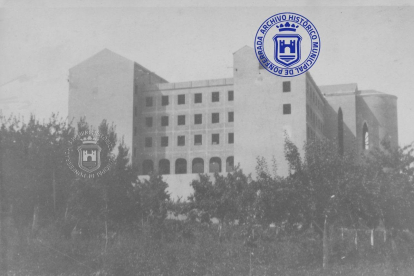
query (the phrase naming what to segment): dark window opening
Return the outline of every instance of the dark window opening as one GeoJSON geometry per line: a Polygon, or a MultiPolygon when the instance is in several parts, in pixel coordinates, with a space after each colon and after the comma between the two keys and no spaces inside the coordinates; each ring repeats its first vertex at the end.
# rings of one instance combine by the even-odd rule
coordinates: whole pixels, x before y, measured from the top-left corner
{"type": "Polygon", "coordinates": [[[192,173],[204,173],[204,160],[201,158],[195,158],[194,160],[193,158],[192,165],[192,173]]]}
{"type": "Polygon", "coordinates": [[[178,105],[182,105],[185,104],[185,96],[183,93],[182,95],[178,95],[178,105]]]}
{"type": "Polygon", "coordinates": [[[234,122],[234,112],[228,112],[228,122],[234,122]]]}
{"type": "Polygon", "coordinates": [[[291,104],[283,104],[283,114],[291,114],[291,104]]]}
{"type": "Polygon", "coordinates": [[[194,145],[202,145],[202,135],[200,134],[196,134],[198,135],[194,135],[194,145]]]}
{"type": "Polygon", "coordinates": [[[212,113],[212,123],[219,123],[219,113],[212,113]]]}
{"type": "Polygon", "coordinates": [[[167,147],[168,145],[168,137],[166,136],[162,137],[161,138],[161,147],[167,147]]]}
{"type": "Polygon", "coordinates": [[[228,101],[233,101],[234,99],[234,91],[228,91],[228,101]]]}
{"type": "Polygon", "coordinates": [[[162,96],[162,106],[170,105],[169,104],[169,96],[162,96]]]}
{"type": "Polygon", "coordinates": [[[234,170],[234,158],[235,157],[231,156],[227,158],[226,161],[226,172],[233,172],[234,170]]]}
{"type": "Polygon", "coordinates": [[[194,95],[194,102],[197,103],[202,103],[202,95],[201,93],[197,93],[195,94],[194,95]]]}
{"type": "Polygon", "coordinates": [[[202,114],[195,114],[194,117],[194,123],[197,124],[202,124],[202,114]]]}
{"type": "Polygon", "coordinates": [[[175,165],[175,173],[178,174],[186,174],[187,172],[187,161],[185,159],[181,158],[180,158],[176,160],[175,165]]]}
{"type": "Polygon", "coordinates": [[[228,142],[229,144],[233,144],[234,142],[234,133],[228,133],[228,142]]]}
{"type": "Polygon", "coordinates": [[[219,143],[219,134],[212,134],[212,145],[218,145],[219,143]]]}
{"type": "Polygon", "coordinates": [[[178,125],[185,125],[185,115],[178,115],[178,125]]]}
{"type": "Polygon", "coordinates": [[[150,137],[146,137],[145,140],[145,147],[152,147],[152,138],[150,137]]]}
{"type": "Polygon", "coordinates": [[[209,172],[212,173],[220,173],[221,171],[221,159],[218,157],[213,157],[210,159],[209,168],[209,172]]]}
{"type": "Polygon", "coordinates": [[[219,102],[219,92],[212,92],[212,102],[219,102]]]}
{"type": "Polygon", "coordinates": [[[152,107],[153,105],[153,98],[151,97],[146,97],[146,107],[152,107]]]}
{"type": "Polygon", "coordinates": [[[283,92],[290,92],[291,90],[291,83],[290,81],[286,81],[284,82],[283,83],[283,92]]]}
{"type": "Polygon", "coordinates": [[[167,116],[162,116],[161,119],[161,126],[168,126],[169,124],[169,117],[167,116]]]}
{"type": "Polygon", "coordinates": [[[178,146],[185,146],[185,136],[178,136],[177,145],[178,146]]]}
{"type": "Polygon", "coordinates": [[[170,161],[166,159],[161,159],[159,162],[159,173],[162,174],[170,174],[170,161]]]}

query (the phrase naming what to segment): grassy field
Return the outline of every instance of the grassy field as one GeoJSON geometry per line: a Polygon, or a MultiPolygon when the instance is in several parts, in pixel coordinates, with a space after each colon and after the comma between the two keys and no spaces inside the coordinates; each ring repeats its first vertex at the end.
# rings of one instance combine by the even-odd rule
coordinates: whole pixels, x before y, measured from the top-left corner
{"type": "MultiPolygon", "coordinates": [[[[375,276],[390,275],[414,275],[414,256],[406,250],[400,250],[397,261],[393,261],[384,244],[370,249],[368,241],[361,240],[358,251],[352,250],[352,241],[345,240],[333,244],[331,264],[328,269],[322,271],[321,264],[322,252],[320,238],[311,231],[294,235],[281,232],[276,233],[274,229],[265,229],[240,226],[225,226],[220,238],[217,225],[168,221],[162,229],[155,229],[146,224],[122,229],[118,229],[96,234],[91,230],[78,235],[65,236],[57,223],[42,229],[36,235],[20,234],[11,228],[9,232],[9,250],[8,255],[9,275],[182,275],[341,275],[371,275],[375,276]]],[[[101,223],[90,224],[97,229],[105,226],[101,223]]]]}

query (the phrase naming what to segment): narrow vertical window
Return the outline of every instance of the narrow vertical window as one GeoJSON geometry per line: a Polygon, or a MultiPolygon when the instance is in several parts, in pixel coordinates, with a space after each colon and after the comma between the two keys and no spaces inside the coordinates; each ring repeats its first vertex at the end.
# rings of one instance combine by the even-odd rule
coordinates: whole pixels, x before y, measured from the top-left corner
{"type": "Polygon", "coordinates": [[[368,127],[366,123],[364,123],[363,128],[363,148],[364,150],[368,150],[369,148],[369,132],[368,127]]]}
{"type": "Polygon", "coordinates": [[[234,91],[228,91],[228,101],[233,101],[234,99],[234,91]]]}
{"type": "Polygon", "coordinates": [[[212,92],[212,102],[219,102],[219,92],[212,92]]]}
{"type": "Polygon", "coordinates": [[[234,133],[228,133],[228,143],[230,144],[234,144],[234,133]]]}
{"type": "Polygon", "coordinates": [[[151,97],[146,97],[146,107],[152,107],[153,105],[153,98],[151,97]]]}
{"type": "Polygon", "coordinates": [[[228,122],[234,122],[234,112],[228,112],[228,122]]]}

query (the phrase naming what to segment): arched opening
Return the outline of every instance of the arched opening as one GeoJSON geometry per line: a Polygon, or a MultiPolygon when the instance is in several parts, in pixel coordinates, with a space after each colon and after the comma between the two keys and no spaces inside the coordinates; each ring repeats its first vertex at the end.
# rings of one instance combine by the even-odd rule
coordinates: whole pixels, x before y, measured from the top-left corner
{"type": "Polygon", "coordinates": [[[150,172],[153,172],[154,168],[153,161],[151,160],[144,160],[143,163],[142,167],[143,175],[147,175],[152,173],[150,172]]]}
{"type": "Polygon", "coordinates": [[[343,109],[339,108],[338,113],[338,149],[340,154],[343,155],[344,151],[344,141],[343,124],[343,115],[342,110],[343,109]]]}
{"type": "Polygon", "coordinates": [[[159,173],[162,174],[170,174],[170,161],[166,159],[161,159],[159,162],[159,173]]]}
{"type": "Polygon", "coordinates": [[[192,173],[204,173],[204,160],[201,158],[194,158],[192,162],[192,173]]]}
{"type": "Polygon", "coordinates": [[[231,156],[227,158],[226,161],[226,172],[233,172],[234,170],[234,158],[235,157],[231,156]]]}
{"type": "Polygon", "coordinates": [[[362,145],[364,150],[368,150],[369,148],[369,132],[368,127],[366,123],[364,123],[363,128],[362,145]]]}
{"type": "Polygon", "coordinates": [[[210,173],[221,172],[221,159],[218,157],[212,157],[210,160],[209,167],[209,171],[210,173]]]}
{"type": "Polygon", "coordinates": [[[185,159],[181,158],[180,158],[176,160],[175,165],[175,174],[186,174],[187,172],[187,161],[185,159]]]}

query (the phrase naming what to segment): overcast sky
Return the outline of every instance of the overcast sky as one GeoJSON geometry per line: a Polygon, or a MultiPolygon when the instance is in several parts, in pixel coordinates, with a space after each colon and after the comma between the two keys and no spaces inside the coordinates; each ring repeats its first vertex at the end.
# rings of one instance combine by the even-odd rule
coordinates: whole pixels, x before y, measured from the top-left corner
{"type": "Polygon", "coordinates": [[[99,8],[96,1],[0,1],[3,6],[0,13],[0,108],[4,114],[14,113],[23,115],[27,118],[31,111],[39,118],[48,117],[53,112],[58,112],[63,116],[67,116],[68,88],[68,69],[105,48],[137,62],[171,82],[232,77],[232,54],[245,45],[253,47],[254,36],[261,23],[271,15],[282,12],[293,12],[301,14],[313,22],[321,36],[321,52],[318,60],[310,71],[317,85],[357,83],[360,90],[371,89],[396,95],[398,99],[399,141],[402,146],[414,141],[414,69],[414,7],[399,1],[377,1],[383,6],[373,6],[367,1],[364,6],[352,6],[356,1],[345,2],[347,6],[332,6],[334,2],[318,1],[301,1],[292,6],[273,5],[274,1],[242,1],[200,2],[182,1],[167,2],[159,1],[101,1],[99,8]],[[310,2],[314,6],[304,6],[310,2]]]}

